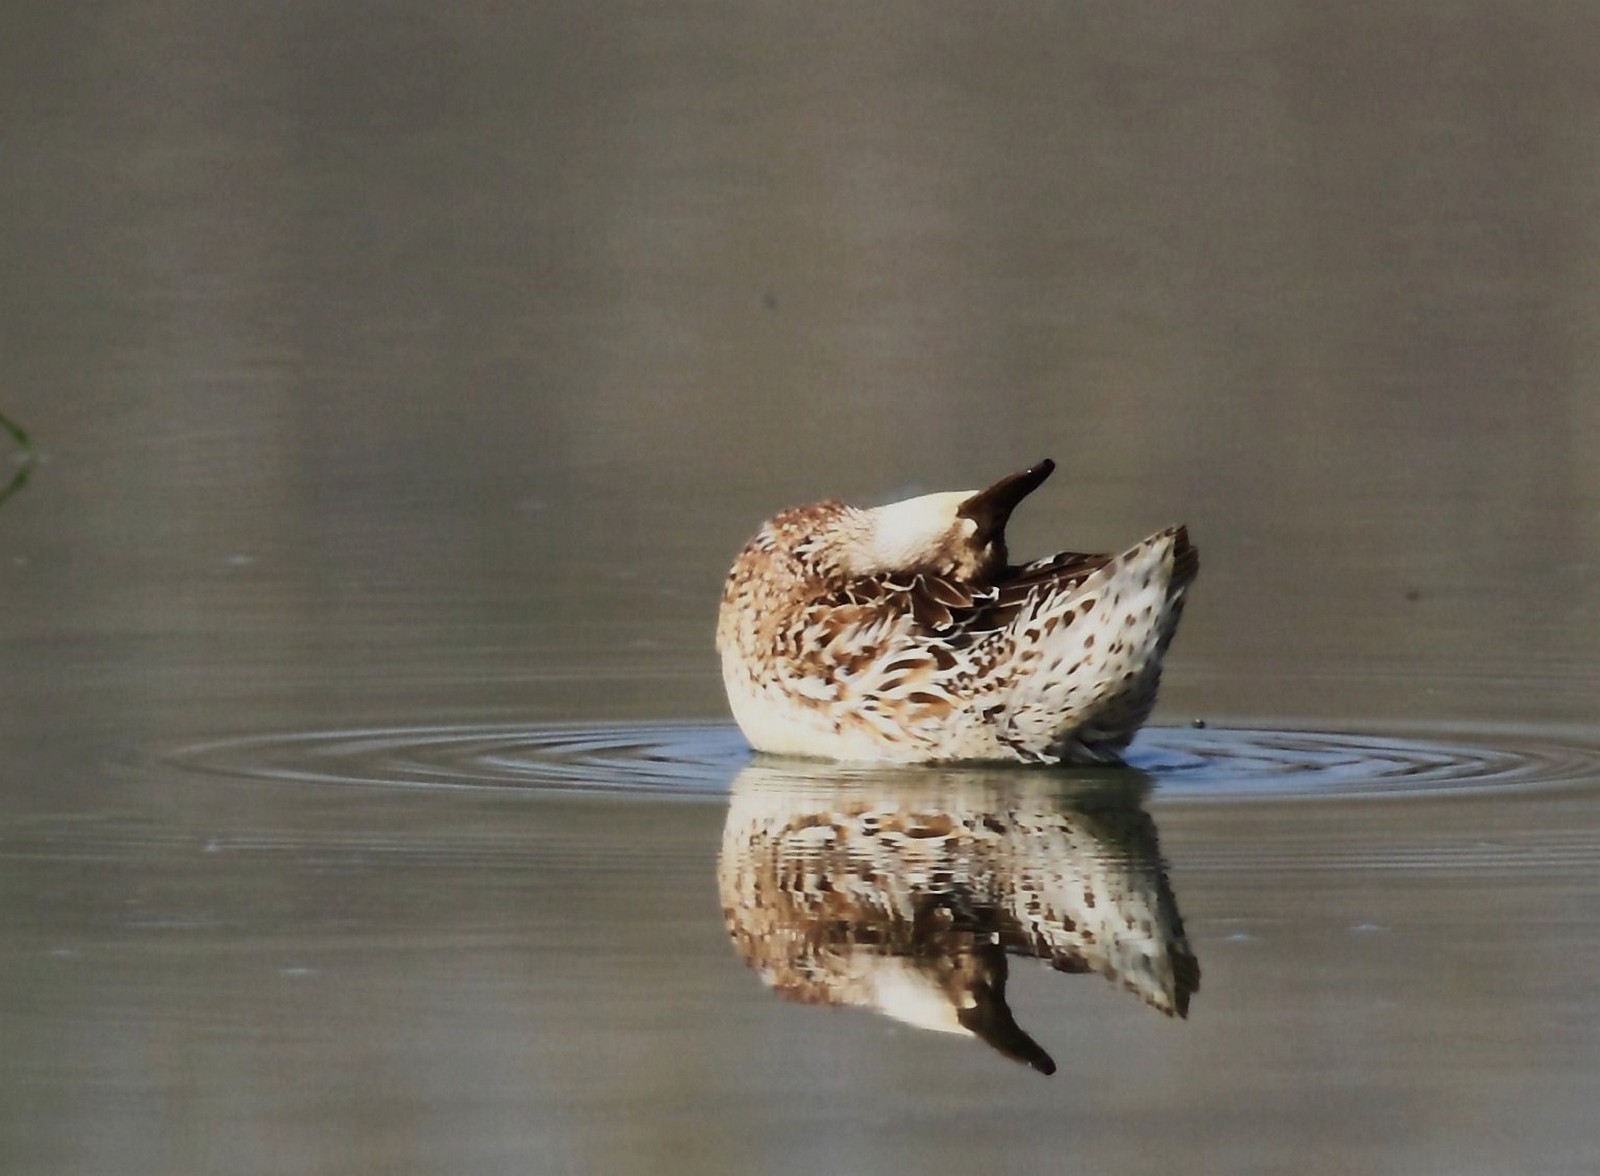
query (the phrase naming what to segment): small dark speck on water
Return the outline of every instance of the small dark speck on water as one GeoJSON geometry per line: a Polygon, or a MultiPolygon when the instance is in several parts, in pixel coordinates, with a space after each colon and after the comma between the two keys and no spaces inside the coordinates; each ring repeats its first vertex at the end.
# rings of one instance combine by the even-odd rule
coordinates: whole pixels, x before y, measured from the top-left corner
{"type": "Polygon", "coordinates": [[[1405,599],[1409,602],[1416,602],[1420,600],[1422,595],[1421,590],[1414,588],[1406,590],[1404,594],[1405,599]]]}
{"type": "Polygon", "coordinates": [[[762,305],[765,310],[771,312],[776,310],[778,306],[778,299],[776,294],[771,291],[766,291],[762,297],[762,305]]]}
{"type": "Polygon", "coordinates": [[[1191,727],[1195,729],[1205,729],[1208,725],[1206,720],[1198,718],[1191,720],[1191,727]]]}

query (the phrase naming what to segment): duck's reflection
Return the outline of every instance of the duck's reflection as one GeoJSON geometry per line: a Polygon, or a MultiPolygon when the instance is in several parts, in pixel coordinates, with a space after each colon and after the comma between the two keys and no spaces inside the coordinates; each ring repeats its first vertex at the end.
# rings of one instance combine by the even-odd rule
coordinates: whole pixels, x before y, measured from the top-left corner
{"type": "Polygon", "coordinates": [[[1184,1016],[1200,978],[1161,860],[1154,823],[1140,805],[1149,779],[1131,771],[1093,779],[1035,772],[962,770],[854,775],[757,762],[744,768],[734,782],[719,859],[719,883],[726,924],[737,951],[777,993],[801,1003],[865,1006],[918,1027],[975,1036],[1006,1055],[1049,1075],[1054,1061],[1014,1020],[1006,999],[1009,954],[1038,958],[1061,972],[1099,972],[1166,1014],[1184,1016]]]}

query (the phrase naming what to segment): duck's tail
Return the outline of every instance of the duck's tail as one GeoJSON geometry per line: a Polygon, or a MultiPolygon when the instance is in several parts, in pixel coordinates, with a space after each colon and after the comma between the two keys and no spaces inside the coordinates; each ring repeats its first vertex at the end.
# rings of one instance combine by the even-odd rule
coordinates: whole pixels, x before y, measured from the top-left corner
{"type": "Polygon", "coordinates": [[[1152,535],[1065,591],[1036,591],[1012,629],[1019,643],[1018,659],[1024,668],[1018,673],[1007,710],[1008,742],[1042,759],[1081,762],[1116,762],[1154,705],[1164,655],[1176,630],[1186,591],[1198,572],[1198,553],[1181,525],[1152,535]]]}

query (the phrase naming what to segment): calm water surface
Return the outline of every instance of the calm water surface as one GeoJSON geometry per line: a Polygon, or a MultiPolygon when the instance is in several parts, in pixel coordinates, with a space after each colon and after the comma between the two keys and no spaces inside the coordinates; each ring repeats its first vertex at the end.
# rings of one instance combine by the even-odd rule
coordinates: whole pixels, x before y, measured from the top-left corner
{"type": "Polygon", "coordinates": [[[1600,461],[1600,12],[1505,3],[1072,7],[209,5],[153,0],[106,8],[22,4],[0,40],[1,408],[35,439],[30,481],[0,506],[0,1170],[23,1173],[1079,1171],[1592,1173],[1600,1162],[1600,461]],[[792,502],[977,486],[1049,454],[1064,467],[1015,520],[1015,551],[1113,548],[1183,519],[1204,555],[1153,729],[1121,773],[841,773],[749,760],[726,718],[709,642],[722,571],[759,519],[792,502]],[[913,1027],[927,976],[1003,981],[1015,1025],[1059,1067],[1048,1079],[970,1037],[913,1027]],[[758,901],[775,877],[856,880],[817,905],[758,901]]]}

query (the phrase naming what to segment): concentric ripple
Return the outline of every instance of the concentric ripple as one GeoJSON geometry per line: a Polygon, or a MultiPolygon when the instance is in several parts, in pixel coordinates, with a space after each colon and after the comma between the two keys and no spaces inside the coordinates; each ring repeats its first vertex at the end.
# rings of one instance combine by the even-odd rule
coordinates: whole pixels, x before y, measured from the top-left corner
{"type": "MultiPolygon", "coordinates": [[[[167,762],[203,773],[286,783],[426,789],[512,789],[712,796],[724,793],[751,753],[731,724],[659,723],[627,724],[425,726],[248,736],[189,745],[169,753],[167,762]]],[[[1543,789],[1600,781],[1600,748],[1583,742],[1525,735],[1424,738],[1236,728],[1147,728],[1128,756],[1132,766],[1148,774],[1163,801],[1543,789]]],[[[818,779],[840,772],[820,764],[813,767],[818,779]]]]}

